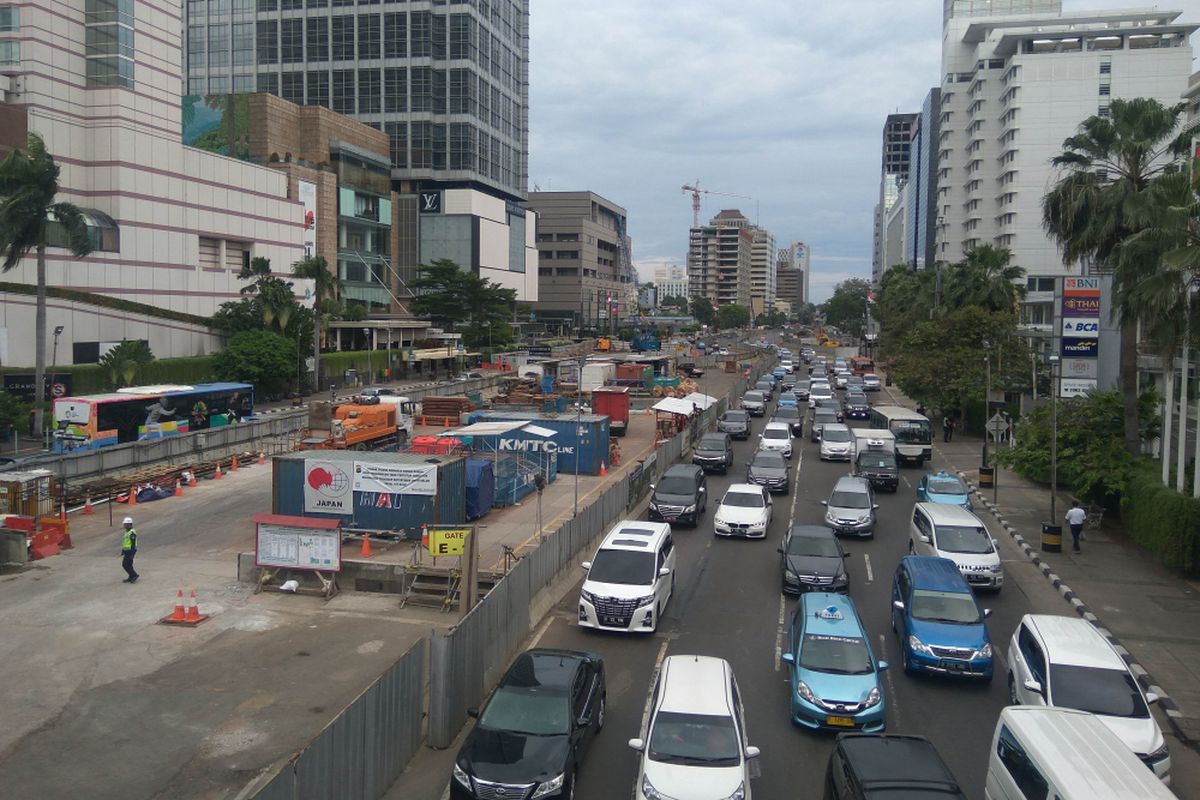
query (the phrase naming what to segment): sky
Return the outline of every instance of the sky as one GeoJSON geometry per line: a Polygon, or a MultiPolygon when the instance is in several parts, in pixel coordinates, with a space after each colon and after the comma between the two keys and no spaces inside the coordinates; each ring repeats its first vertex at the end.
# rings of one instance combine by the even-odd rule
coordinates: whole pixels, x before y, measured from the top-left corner
{"type": "MultiPolygon", "coordinates": [[[[774,234],[778,248],[800,239],[812,250],[811,293],[816,302],[827,300],[836,284],[851,277],[870,277],[873,211],[879,192],[882,126],[888,113],[918,112],[929,89],[940,83],[941,0],[742,0],[733,4],[704,0],[531,0],[530,89],[530,191],[594,191],[627,211],[635,264],[643,281],[652,279],[655,264],[686,264],[687,235],[692,223],[691,193],[680,191],[685,183],[715,192],[701,195],[702,224],[723,208],[736,208],[774,234]]],[[[1200,22],[1200,0],[1148,3],[1135,0],[1064,0],[1064,10],[1155,7],[1183,10],[1183,20],[1200,22]]]]}

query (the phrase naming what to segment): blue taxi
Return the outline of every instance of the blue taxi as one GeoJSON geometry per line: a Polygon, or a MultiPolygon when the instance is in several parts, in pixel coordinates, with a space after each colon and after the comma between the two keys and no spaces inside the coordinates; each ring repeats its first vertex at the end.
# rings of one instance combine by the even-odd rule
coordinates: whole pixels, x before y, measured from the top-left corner
{"type": "Polygon", "coordinates": [[[935,473],[931,472],[923,476],[917,488],[918,501],[962,506],[973,511],[968,488],[961,479],[942,470],[935,473]]]}
{"type": "Polygon", "coordinates": [[[794,393],[790,391],[783,391],[779,396],[778,404],[781,408],[783,407],[798,408],[798,402],[794,393]]]}
{"type": "Polygon", "coordinates": [[[851,599],[845,594],[814,592],[802,596],[790,623],[788,648],[781,658],[790,670],[791,716],[796,724],[812,729],[883,731],[886,719],[884,695],[879,673],[887,668],[887,663],[875,659],[869,640],[851,599]]]}

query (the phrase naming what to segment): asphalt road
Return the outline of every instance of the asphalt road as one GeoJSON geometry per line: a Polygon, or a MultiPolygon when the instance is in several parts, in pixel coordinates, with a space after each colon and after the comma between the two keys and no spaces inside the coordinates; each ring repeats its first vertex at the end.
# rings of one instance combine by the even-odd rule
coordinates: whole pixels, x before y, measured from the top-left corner
{"type": "MultiPolygon", "coordinates": [[[[821,463],[817,447],[805,437],[794,440],[791,494],[775,496],[772,523],[766,541],[722,540],[712,535],[712,514],[727,485],[741,481],[757,441],[754,437],[734,444],[735,466],[727,476],[709,475],[709,509],[696,529],[677,529],[677,588],[656,635],[637,637],[585,631],[576,625],[577,593],[570,593],[543,625],[536,645],[593,650],[605,657],[608,680],[608,707],[604,734],[597,739],[580,773],[576,796],[581,800],[609,800],[630,795],[636,776],[637,756],[625,743],[638,734],[656,663],[667,654],[719,655],[731,662],[743,696],[750,744],[761,747],[760,777],[752,783],[756,797],[818,798],[834,735],[807,731],[790,723],[787,672],[777,659],[781,647],[786,648],[786,627],[797,601],[781,595],[778,548],[789,523],[823,524],[824,501],[837,478],[848,473],[848,464],[821,463]]],[[[874,540],[846,539],[852,595],[878,657],[895,665],[884,674],[888,732],[923,734],[935,744],[971,798],[982,798],[990,740],[997,716],[1007,702],[1005,648],[1022,615],[1031,611],[1063,613],[1062,601],[1029,580],[1029,595],[1013,577],[1018,555],[993,529],[1008,568],[1008,584],[1000,594],[982,596],[983,605],[994,610],[988,624],[994,646],[1002,653],[991,685],[905,676],[896,637],[890,627],[890,594],[892,573],[907,548],[908,526],[920,471],[906,468],[897,494],[878,493],[878,521],[874,540]]],[[[760,432],[765,418],[754,418],[754,433],[760,432]]]]}

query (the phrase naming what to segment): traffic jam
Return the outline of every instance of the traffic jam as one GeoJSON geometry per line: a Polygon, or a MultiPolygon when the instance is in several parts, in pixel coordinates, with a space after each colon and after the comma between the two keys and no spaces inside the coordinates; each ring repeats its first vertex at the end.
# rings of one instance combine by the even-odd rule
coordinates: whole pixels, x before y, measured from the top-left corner
{"type": "Polygon", "coordinates": [[[653,485],[645,518],[616,522],[581,569],[582,583],[550,615],[480,708],[455,757],[448,793],[451,798],[616,798],[643,800],[745,800],[749,798],[987,798],[994,800],[1097,798],[1170,798],[1170,753],[1151,709],[1158,697],[1143,690],[1118,652],[1096,628],[1064,607],[1006,583],[1006,563],[1016,569],[973,506],[969,488],[933,449],[930,419],[892,400],[869,358],[839,356],[833,348],[762,344],[773,355],[771,369],[695,443],[687,463],[673,464],[653,485]]]}

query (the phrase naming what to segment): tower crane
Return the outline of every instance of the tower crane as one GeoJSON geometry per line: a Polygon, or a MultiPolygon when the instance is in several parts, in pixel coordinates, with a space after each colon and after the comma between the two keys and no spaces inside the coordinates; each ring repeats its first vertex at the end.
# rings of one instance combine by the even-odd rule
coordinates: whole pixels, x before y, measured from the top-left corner
{"type": "MultiPolygon", "coordinates": [[[[701,200],[700,193],[734,197],[745,199],[756,199],[749,196],[733,193],[705,189],[699,188],[699,182],[698,180],[691,184],[685,184],[681,187],[681,191],[685,193],[690,191],[692,195],[693,221],[693,227],[699,227],[701,200]]],[[[756,218],[755,222],[757,225],[757,199],[756,201],[756,218]]]]}

